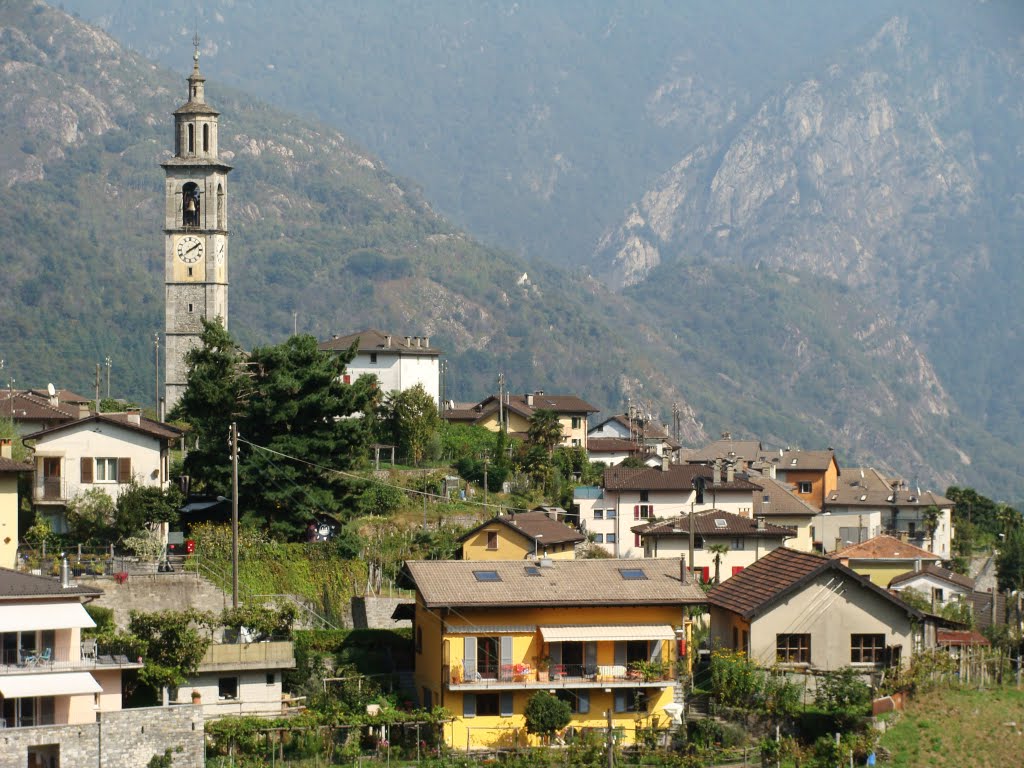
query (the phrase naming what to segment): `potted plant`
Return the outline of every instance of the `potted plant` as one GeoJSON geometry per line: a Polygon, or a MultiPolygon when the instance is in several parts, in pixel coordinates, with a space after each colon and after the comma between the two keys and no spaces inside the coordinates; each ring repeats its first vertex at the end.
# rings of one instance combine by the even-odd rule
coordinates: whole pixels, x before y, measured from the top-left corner
{"type": "Polygon", "coordinates": [[[201,694],[199,690],[193,689],[191,692],[191,699],[193,705],[197,705],[201,704],[201,694]]]}
{"type": "Polygon", "coordinates": [[[537,671],[537,680],[540,682],[545,682],[549,681],[549,672],[552,660],[550,656],[545,655],[541,656],[535,657],[535,663],[537,671]]]}
{"type": "Polygon", "coordinates": [[[451,669],[451,684],[461,684],[463,681],[463,669],[461,664],[454,664],[451,669]]]}

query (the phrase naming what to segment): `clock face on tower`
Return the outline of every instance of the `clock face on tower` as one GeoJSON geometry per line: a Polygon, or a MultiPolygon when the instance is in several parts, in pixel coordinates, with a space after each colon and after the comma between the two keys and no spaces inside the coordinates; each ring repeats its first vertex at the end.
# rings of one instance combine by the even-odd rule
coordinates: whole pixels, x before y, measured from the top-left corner
{"type": "Polygon", "coordinates": [[[204,253],[204,243],[200,238],[193,236],[185,236],[178,240],[176,252],[181,261],[190,264],[194,263],[203,257],[204,253]]]}
{"type": "Polygon", "coordinates": [[[214,264],[219,267],[224,263],[226,247],[226,241],[224,237],[219,235],[214,238],[213,245],[213,252],[214,264]]]}

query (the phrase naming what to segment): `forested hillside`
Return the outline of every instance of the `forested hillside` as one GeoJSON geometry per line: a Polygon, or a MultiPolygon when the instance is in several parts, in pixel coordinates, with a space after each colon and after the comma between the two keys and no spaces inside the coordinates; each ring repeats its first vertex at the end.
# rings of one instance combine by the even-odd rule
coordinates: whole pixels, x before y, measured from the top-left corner
{"type": "MultiPolygon", "coordinates": [[[[836,29],[802,52],[782,57],[779,46],[817,19],[816,11],[794,28],[756,13],[727,41],[711,36],[694,49],[675,48],[663,17],[642,15],[640,32],[626,15],[591,17],[569,5],[555,17],[516,19],[517,6],[484,5],[476,24],[457,25],[458,13],[439,15],[423,39],[453,56],[434,66],[463,73],[432,113],[433,87],[414,93],[425,64],[401,58],[413,20],[367,9],[348,20],[347,37],[380,29],[360,46],[394,51],[402,66],[379,54],[380,67],[331,57],[354,52],[328,41],[268,49],[256,42],[266,6],[255,0],[207,8],[252,30],[252,40],[210,33],[203,48],[208,97],[222,112],[221,148],[232,172],[231,332],[245,345],[276,342],[297,328],[323,338],[372,326],[431,337],[449,360],[450,397],[482,397],[503,371],[513,390],[573,391],[608,411],[621,410],[628,395],[666,416],[675,402],[683,414],[683,442],[695,445],[724,429],[781,444],[836,448],[843,464],[867,463],[898,472],[920,486],[973,485],[996,498],[1024,498],[1019,432],[1012,427],[1020,400],[1002,396],[1001,430],[970,396],[1004,382],[1020,364],[1019,315],[1005,261],[1019,243],[1011,200],[970,224],[991,192],[1008,195],[1013,185],[965,174],[978,204],[925,225],[935,249],[913,262],[885,258],[917,240],[886,239],[863,272],[836,263],[835,275],[821,269],[835,250],[818,228],[802,235],[820,250],[754,258],[776,242],[788,243],[783,190],[751,208],[729,203],[730,233],[672,203],[676,173],[689,201],[706,201],[716,168],[759,169],[758,157],[800,157],[803,145],[780,130],[802,90],[775,82],[822,80],[840,65],[853,133],[871,123],[857,51],[886,29],[886,19],[836,29]],[[433,210],[426,195],[352,140],[349,127],[299,118],[226,88],[214,73],[249,66],[261,99],[283,87],[295,98],[356,84],[407,88],[408,115],[368,98],[333,116],[374,113],[377,126],[402,125],[403,156],[423,155],[440,176],[449,154],[434,149],[453,116],[491,152],[468,152],[446,182],[503,225],[482,230],[491,239],[512,226],[534,241],[548,240],[570,257],[584,233],[609,235],[592,266],[596,274],[616,261],[620,234],[652,256],[630,281],[597,282],[581,266],[567,269],[484,245],[433,210]],[[511,144],[472,124],[485,97],[504,115],[506,92],[549,95],[513,108],[538,119],[511,144]],[[539,209],[517,186],[531,171],[533,151],[557,133],[548,160],[569,147],[590,159],[572,158],[539,209]],[[585,110],[627,91],[642,104],[629,118],[604,123],[585,110]],[[977,244],[977,233],[998,223],[998,234],[957,263],[936,261],[940,243],[977,244]],[[738,40],[761,41],[718,70],[694,53],[727,55],[738,40]],[[521,67],[508,64],[527,28],[556,36],[523,51],[521,67]],[[626,53],[651,48],[656,59],[614,78],[626,53]],[[488,79],[477,58],[455,55],[482,47],[492,53],[488,79]],[[315,56],[315,68],[282,57],[291,50],[315,56]],[[850,42],[848,52],[821,59],[829,45],[850,42]],[[629,200],[641,201],[627,222],[615,224],[629,200]],[[477,95],[471,111],[454,98],[463,90],[477,95]],[[928,290],[944,274],[948,264],[950,291],[928,290]],[[465,174],[496,183],[493,196],[465,174]],[[778,72],[763,66],[771,51],[779,53],[778,72]],[[997,380],[989,372],[1002,360],[1009,370],[997,380]],[[902,288],[904,277],[919,281],[914,292],[902,288]],[[557,36],[580,44],[559,50],[557,36]],[[419,121],[420,141],[408,138],[419,121]]],[[[10,242],[0,351],[18,384],[51,381],[90,392],[94,364],[112,355],[114,392],[153,402],[153,334],[163,326],[162,170],[171,142],[171,112],[183,101],[194,27],[140,2],[109,18],[112,31],[142,31],[142,18],[171,30],[153,48],[176,41],[175,72],[162,70],[100,32],[30,0],[7,0],[0,23],[0,229],[10,242]]],[[[961,85],[948,123],[933,126],[942,145],[971,146],[980,167],[1011,133],[993,128],[985,142],[968,141],[978,131],[954,121],[970,104],[961,85]]],[[[925,35],[915,34],[874,57],[918,90],[910,61],[938,66],[911,45],[925,35]]],[[[877,172],[859,155],[864,169],[851,182],[850,218],[873,213],[887,181],[873,194],[859,179],[877,172]]],[[[961,59],[961,71],[1020,72],[1012,53],[961,59]]],[[[833,187],[817,189],[796,159],[795,190],[829,210],[833,187]]],[[[325,4],[303,22],[314,37],[332,28],[325,4]]],[[[1021,114],[1006,85],[980,97],[1006,96],[995,119],[1021,114]]],[[[933,199],[955,206],[963,172],[933,199]]],[[[730,184],[749,197],[763,180],[734,175],[730,184]]],[[[687,23],[706,31],[712,15],[694,14],[687,23]]],[[[896,123],[905,117],[893,85],[890,96],[896,123]]],[[[844,112],[822,94],[825,117],[844,112]]],[[[210,25],[229,32],[234,26],[210,16],[210,25]]],[[[910,203],[904,221],[926,215],[910,203]]],[[[290,30],[297,12],[274,22],[290,30]]]]}

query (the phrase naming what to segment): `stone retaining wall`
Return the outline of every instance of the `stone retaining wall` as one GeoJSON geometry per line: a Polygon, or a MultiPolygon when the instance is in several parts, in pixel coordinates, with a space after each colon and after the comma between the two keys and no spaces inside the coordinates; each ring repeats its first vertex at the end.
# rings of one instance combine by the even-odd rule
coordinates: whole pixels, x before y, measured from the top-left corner
{"type": "Polygon", "coordinates": [[[204,725],[201,706],[180,706],[131,709],[99,714],[97,723],[4,729],[2,733],[3,747],[0,751],[0,768],[24,768],[27,764],[30,747],[49,747],[58,759],[57,764],[71,768],[101,765],[105,768],[136,768],[147,765],[152,758],[171,749],[175,768],[197,768],[204,763],[204,725]]]}

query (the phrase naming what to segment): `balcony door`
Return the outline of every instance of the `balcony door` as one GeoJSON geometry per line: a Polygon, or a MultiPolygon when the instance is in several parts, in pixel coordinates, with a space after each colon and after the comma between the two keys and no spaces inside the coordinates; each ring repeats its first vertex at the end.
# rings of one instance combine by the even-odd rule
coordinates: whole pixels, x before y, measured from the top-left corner
{"type": "Polygon", "coordinates": [[[62,460],[60,457],[43,457],[42,461],[43,487],[43,498],[46,500],[58,500],[62,498],[61,468],[62,460]]]}

